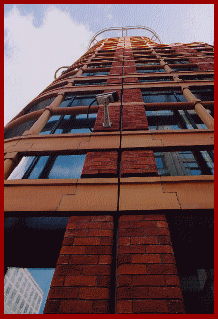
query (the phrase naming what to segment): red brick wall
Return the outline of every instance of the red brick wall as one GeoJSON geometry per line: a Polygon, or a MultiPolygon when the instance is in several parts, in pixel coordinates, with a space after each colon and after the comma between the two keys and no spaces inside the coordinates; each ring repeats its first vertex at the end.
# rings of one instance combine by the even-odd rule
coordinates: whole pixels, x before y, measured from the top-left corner
{"type": "Polygon", "coordinates": [[[122,129],[123,131],[127,130],[148,130],[148,122],[146,116],[144,107],[141,105],[131,105],[131,103],[128,105],[124,105],[122,111],[122,129]]]}
{"type": "Polygon", "coordinates": [[[150,314],[161,313],[184,313],[183,299],[174,256],[167,223],[164,215],[128,215],[120,217],[118,227],[118,256],[116,302],[116,313],[119,314],[127,313],[132,314],[141,314],[146,313],[150,314]]]}
{"type": "Polygon", "coordinates": [[[157,168],[155,159],[153,151],[147,150],[136,150],[132,151],[123,151],[121,157],[121,177],[130,176],[158,176],[157,168]]]}
{"type": "Polygon", "coordinates": [[[83,178],[86,177],[99,177],[103,176],[108,177],[113,177],[117,176],[118,170],[118,155],[117,151],[112,151],[108,152],[106,151],[104,152],[91,152],[87,153],[84,164],[81,177],[83,178]]]}
{"type": "Polygon", "coordinates": [[[112,251],[113,229],[113,220],[112,216],[104,215],[106,216],[74,216],[70,217],[68,223],[62,246],[58,260],[45,307],[44,314],[54,313],[58,314],[83,313],[109,313],[110,284],[111,276],[112,251]]]}
{"type": "Polygon", "coordinates": [[[213,71],[214,69],[214,60],[205,56],[206,57],[202,57],[202,54],[193,48],[189,48],[184,46],[173,46],[172,48],[178,53],[189,53],[190,56],[188,58],[191,64],[192,63],[196,63],[199,69],[203,71],[213,71]]]}

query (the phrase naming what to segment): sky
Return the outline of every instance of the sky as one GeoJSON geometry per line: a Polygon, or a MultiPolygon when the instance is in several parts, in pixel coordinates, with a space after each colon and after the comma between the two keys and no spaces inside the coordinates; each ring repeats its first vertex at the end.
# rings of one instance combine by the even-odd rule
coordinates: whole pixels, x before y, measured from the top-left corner
{"type": "MultiPolygon", "coordinates": [[[[4,4],[4,78],[5,82],[4,103],[4,126],[32,100],[54,81],[54,72],[60,67],[72,65],[79,57],[85,53],[89,42],[93,35],[104,28],[142,25],[150,28],[157,32],[163,43],[188,42],[200,41],[213,44],[214,38],[214,4],[208,4],[62,4],[4,4]]],[[[146,35],[145,33],[137,34],[130,33],[129,35],[146,35]]],[[[112,33],[108,33],[108,37],[113,37],[112,33]]]]}
{"type": "Polygon", "coordinates": [[[45,269],[39,268],[28,268],[28,270],[34,279],[42,290],[44,294],[43,295],[43,300],[40,309],[39,314],[43,314],[43,312],[45,305],[51,282],[53,277],[54,271],[56,269],[52,268],[43,268],[45,269]]]}

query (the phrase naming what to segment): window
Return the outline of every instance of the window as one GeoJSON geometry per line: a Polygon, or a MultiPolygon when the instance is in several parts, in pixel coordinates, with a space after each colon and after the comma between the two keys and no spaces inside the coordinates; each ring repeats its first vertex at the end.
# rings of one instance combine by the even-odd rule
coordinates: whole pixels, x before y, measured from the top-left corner
{"type": "Polygon", "coordinates": [[[175,91],[142,91],[143,101],[146,103],[156,103],[173,102],[187,102],[187,101],[183,94],[179,91],[173,90],[175,91]]]}
{"type": "Polygon", "coordinates": [[[104,75],[108,75],[109,73],[109,71],[103,71],[99,72],[91,72],[93,73],[89,72],[86,72],[81,75],[83,76],[89,76],[104,75]]]}
{"type": "Polygon", "coordinates": [[[34,119],[19,125],[11,129],[5,130],[4,135],[4,139],[12,138],[17,136],[21,136],[25,131],[30,129],[37,120],[37,119],[38,118],[34,119]]]}
{"type": "MultiPolygon", "coordinates": [[[[88,94],[84,95],[67,95],[64,100],[61,104],[60,107],[65,107],[82,106],[89,106],[90,103],[94,100],[96,96],[93,94],[88,94]]],[[[97,104],[96,100],[92,105],[96,105],[97,104]]]]}
{"type": "Polygon", "coordinates": [[[147,62],[137,62],[136,63],[135,62],[136,66],[140,66],[153,65],[160,65],[159,61],[156,62],[152,61],[147,61],[149,62],[145,61],[147,62]]]}
{"type": "Polygon", "coordinates": [[[161,72],[165,72],[164,68],[149,69],[138,69],[137,67],[137,72],[140,73],[154,73],[161,72]]]}
{"type": "Polygon", "coordinates": [[[165,63],[166,62],[169,64],[189,64],[190,63],[189,60],[184,60],[186,59],[182,60],[176,60],[172,59],[174,60],[165,59],[165,63]]]}
{"type": "Polygon", "coordinates": [[[95,121],[96,119],[97,113],[93,113],[89,115],[87,119],[87,114],[69,115],[57,116],[52,116],[47,123],[43,129],[40,133],[40,135],[51,134],[56,134],[77,133],[90,133],[91,131],[90,129],[94,128],[95,121]]]}
{"type": "Polygon", "coordinates": [[[162,111],[146,111],[147,120],[148,120],[149,129],[152,130],[165,130],[172,129],[170,130],[179,129],[207,129],[207,126],[202,122],[200,118],[194,110],[164,110],[162,111]]]}
{"type": "Polygon", "coordinates": [[[195,97],[201,100],[202,101],[214,101],[214,89],[212,88],[203,89],[191,88],[191,92],[195,95],[195,97]]]}
{"type": "Polygon", "coordinates": [[[173,81],[173,77],[146,77],[144,78],[138,78],[139,82],[152,82],[167,81],[173,81]]]}
{"type": "Polygon", "coordinates": [[[26,305],[24,309],[24,314],[28,312],[27,311],[29,307],[29,305],[26,305]]]}
{"type": "Polygon", "coordinates": [[[213,81],[214,79],[214,74],[200,74],[196,75],[198,74],[193,75],[189,74],[190,75],[179,75],[179,78],[183,80],[189,81],[192,80],[190,81],[199,80],[206,80],[213,81]]]}
{"type": "Polygon", "coordinates": [[[91,65],[88,65],[88,68],[106,68],[111,67],[111,64],[95,64],[91,65]]]}
{"type": "Polygon", "coordinates": [[[43,109],[47,106],[51,104],[55,98],[56,97],[51,97],[53,98],[49,98],[35,104],[29,107],[24,111],[23,115],[31,112],[43,109]]]}
{"type": "Polygon", "coordinates": [[[155,152],[154,154],[157,166],[159,176],[175,176],[196,175],[213,175],[214,173],[213,155],[212,151],[197,151],[183,151],[179,152],[155,152]]]}
{"type": "Polygon", "coordinates": [[[13,300],[17,292],[16,289],[13,289],[13,290],[10,296],[11,300],[13,300]]]}
{"type": "Polygon", "coordinates": [[[181,67],[177,68],[173,66],[169,65],[169,66],[172,70],[176,72],[185,71],[199,71],[201,70],[197,67],[181,67]]]}
{"type": "Polygon", "coordinates": [[[91,85],[105,85],[107,81],[106,80],[102,80],[100,81],[76,81],[74,82],[74,86],[78,86],[91,85]]]}
{"type": "Polygon", "coordinates": [[[67,179],[80,178],[82,170],[86,155],[63,155],[41,156],[31,156],[23,157],[21,161],[9,177],[8,180],[15,179],[67,179]]]}

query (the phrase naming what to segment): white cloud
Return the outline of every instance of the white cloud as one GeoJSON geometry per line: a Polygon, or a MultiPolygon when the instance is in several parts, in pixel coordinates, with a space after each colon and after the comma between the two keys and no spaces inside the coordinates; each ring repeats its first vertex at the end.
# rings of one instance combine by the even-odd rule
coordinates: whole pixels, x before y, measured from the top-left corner
{"type": "Polygon", "coordinates": [[[42,25],[37,29],[33,23],[33,15],[28,15],[22,16],[19,11],[15,6],[5,18],[5,43],[7,50],[5,53],[5,64],[4,68],[5,76],[5,125],[21,110],[54,80],[54,74],[57,69],[62,66],[71,65],[85,52],[90,39],[93,35],[85,25],[79,24],[72,20],[69,14],[52,6],[46,11],[42,25]]]}
{"type": "Polygon", "coordinates": [[[213,45],[214,37],[214,4],[193,4],[188,7],[186,14],[182,14],[183,20],[183,42],[187,43],[197,41],[206,42],[213,45]]]}
{"type": "Polygon", "coordinates": [[[107,16],[110,21],[113,17],[113,15],[112,14],[108,14],[107,16]]]}

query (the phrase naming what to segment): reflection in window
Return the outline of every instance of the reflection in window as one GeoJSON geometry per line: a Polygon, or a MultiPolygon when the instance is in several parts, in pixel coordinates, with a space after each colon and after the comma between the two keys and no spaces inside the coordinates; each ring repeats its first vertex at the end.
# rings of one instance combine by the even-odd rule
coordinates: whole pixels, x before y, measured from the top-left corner
{"type": "Polygon", "coordinates": [[[189,151],[183,151],[179,152],[155,152],[154,154],[157,166],[159,176],[176,176],[197,175],[214,175],[214,166],[213,155],[212,151],[193,151],[195,152],[189,151]]]}
{"type": "Polygon", "coordinates": [[[143,101],[146,103],[156,103],[173,102],[187,102],[186,98],[184,96],[180,91],[175,91],[175,90],[173,91],[142,91],[143,101]]]}
{"type": "Polygon", "coordinates": [[[21,161],[9,177],[8,180],[17,179],[67,179],[80,178],[83,166],[85,160],[86,154],[81,155],[60,155],[44,156],[26,157],[21,160],[21,161]]]}
{"type": "Polygon", "coordinates": [[[138,78],[139,82],[152,82],[167,81],[173,81],[173,77],[146,77],[144,78],[138,78]]]}
{"type": "MultiPolygon", "coordinates": [[[[97,97],[93,94],[79,95],[74,94],[76,95],[67,95],[64,100],[59,107],[65,107],[82,106],[89,106],[89,104],[97,97]]],[[[96,105],[97,104],[96,100],[92,105],[96,105]]]]}
{"type": "Polygon", "coordinates": [[[161,72],[165,72],[165,69],[163,68],[157,68],[155,69],[137,69],[137,72],[140,73],[154,73],[161,72]]]}
{"type": "Polygon", "coordinates": [[[196,89],[192,88],[191,91],[194,94],[196,98],[201,100],[204,101],[214,101],[214,89],[210,88],[212,89],[196,89]]]}
{"type": "Polygon", "coordinates": [[[186,71],[200,71],[200,69],[196,67],[183,67],[177,68],[170,65],[169,66],[172,70],[173,71],[177,72],[186,71]]]}
{"type": "Polygon", "coordinates": [[[93,85],[105,85],[107,81],[105,80],[101,80],[103,81],[76,81],[74,82],[74,86],[78,86],[93,85]]]}
{"type": "Polygon", "coordinates": [[[193,110],[163,110],[161,111],[146,111],[147,120],[148,120],[149,129],[152,130],[166,130],[171,129],[169,130],[180,129],[207,129],[207,127],[202,121],[195,111],[193,110]]]}
{"type": "Polygon", "coordinates": [[[30,129],[37,120],[37,118],[32,120],[31,120],[21,124],[11,129],[5,129],[4,135],[4,139],[12,138],[14,137],[23,135],[24,132],[30,129]]]}
{"type": "Polygon", "coordinates": [[[70,115],[56,116],[52,116],[47,123],[43,129],[40,133],[40,135],[52,134],[56,134],[77,133],[90,133],[91,131],[90,129],[94,128],[95,121],[96,119],[97,113],[90,113],[87,118],[87,114],[70,115]]]}
{"type": "Polygon", "coordinates": [[[86,72],[81,75],[83,76],[89,76],[104,75],[109,75],[109,71],[104,71],[100,72],[86,72]]]}

